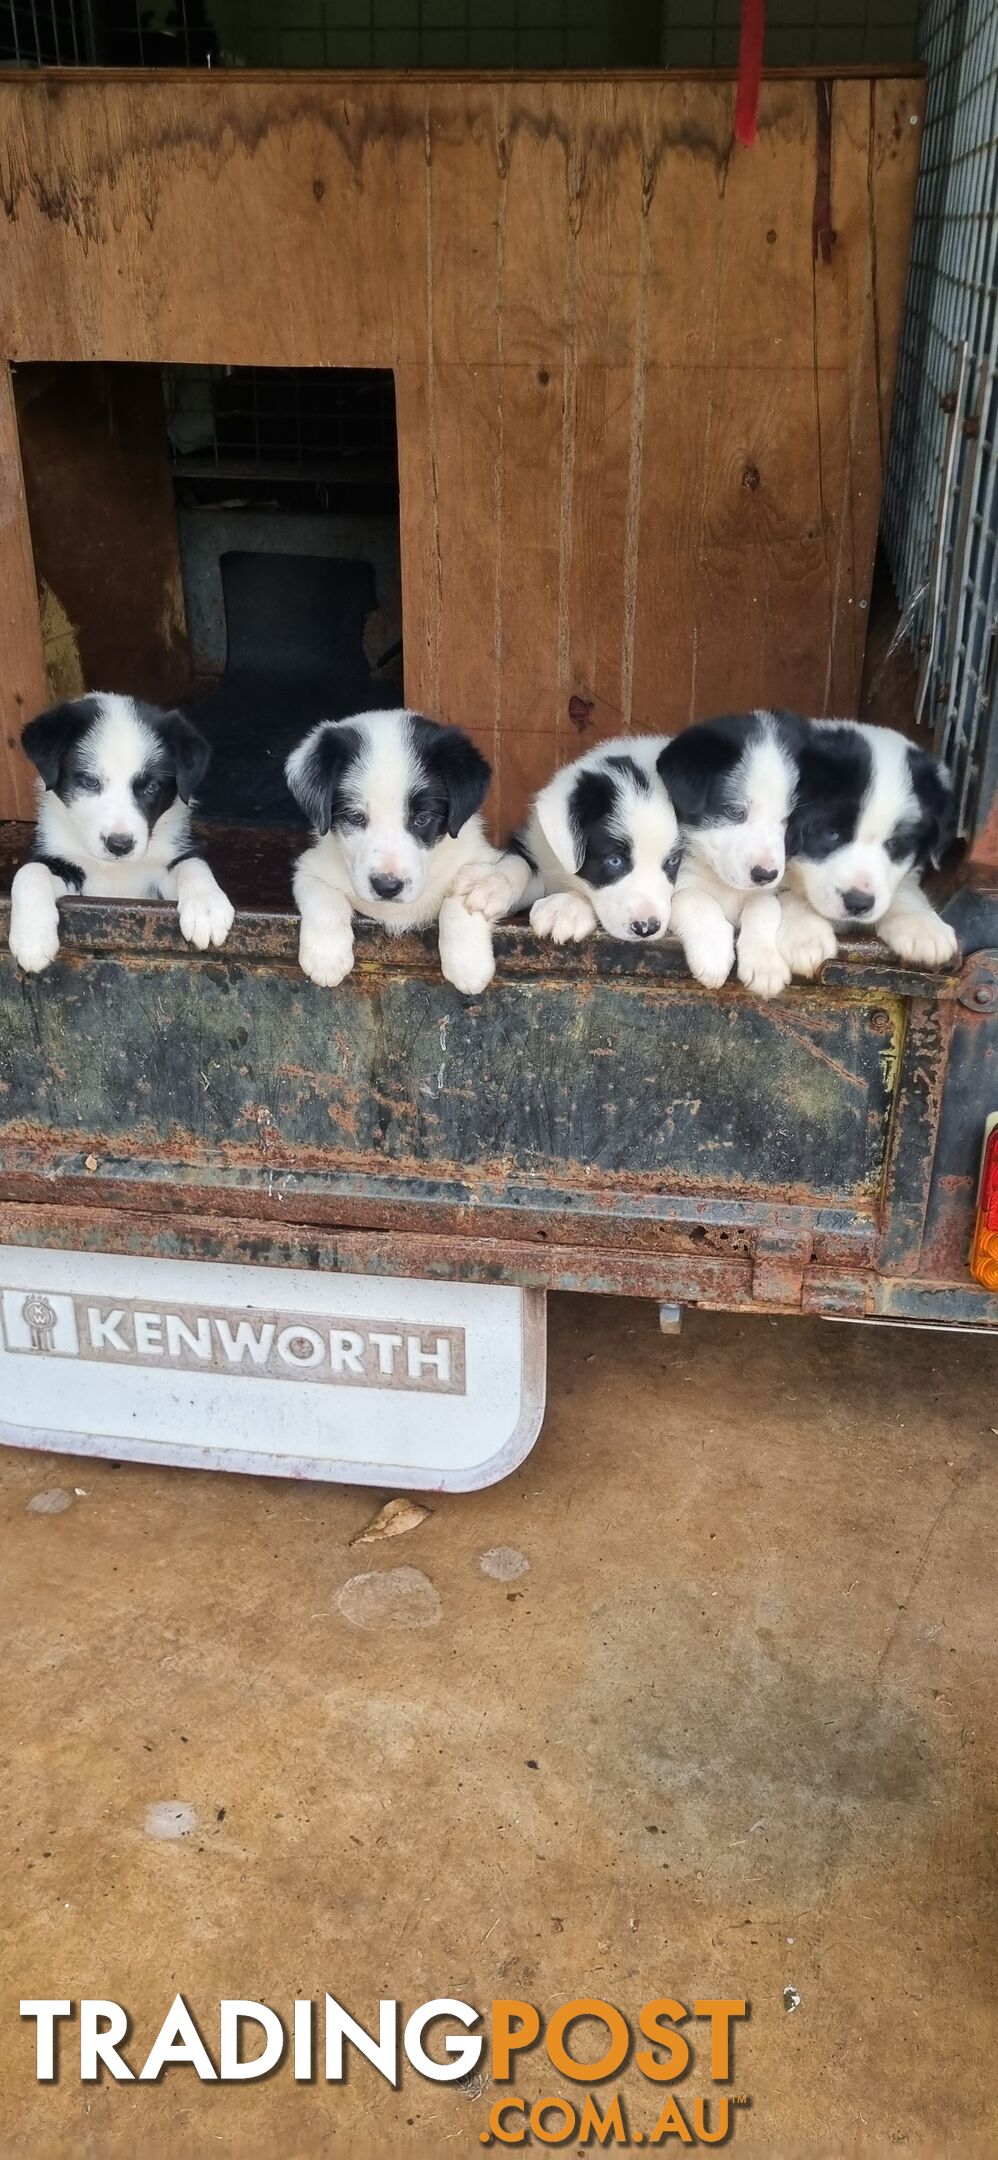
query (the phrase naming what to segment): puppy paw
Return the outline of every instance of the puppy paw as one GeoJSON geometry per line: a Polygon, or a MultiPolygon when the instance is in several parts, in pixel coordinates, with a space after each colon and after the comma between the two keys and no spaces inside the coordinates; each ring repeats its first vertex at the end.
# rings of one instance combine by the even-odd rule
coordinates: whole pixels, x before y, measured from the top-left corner
{"type": "Polygon", "coordinates": [[[201,950],[224,945],[234,920],[235,910],[225,893],[216,885],[214,889],[201,890],[184,896],[178,904],[178,916],[181,932],[186,941],[201,950]]]}
{"type": "Polygon", "coordinates": [[[757,997],[767,999],[778,996],[791,982],[791,968],[775,947],[744,950],[739,944],[737,966],[738,980],[757,997]]]}
{"type": "Polygon", "coordinates": [[[349,927],[339,931],[315,931],[302,925],[299,943],[299,963],[305,975],[321,988],[337,987],[351,971],[354,958],[354,942],[349,927]]]}
{"type": "Polygon", "coordinates": [[[490,947],[487,953],[477,945],[473,947],[469,944],[465,949],[457,953],[450,951],[443,963],[444,977],[462,994],[472,996],[482,993],[493,978],[495,971],[495,959],[490,947]]]}
{"type": "Polygon", "coordinates": [[[530,913],[530,925],[538,936],[551,939],[558,944],[583,941],[596,927],[596,916],[590,904],[582,895],[571,893],[558,893],[545,896],[533,904],[530,913]]]}
{"type": "Polygon", "coordinates": [[[959,949],[958,940],[951,927],[935,914],[914,914],[882,926],[886,940],[895,954],[903,960],[915,965],[926,967],[943,966],[957,957],[959,949]]]}
{"type": "Polygon", "coordinates": [[[59,920],[57,908],[53,905],[49,908],[35,908],[26,916],[17,907],[12,908],[9,941],[10,950],[17,965],[27,973],[40,973],[54,962],[59,952],[59,920]]]}
{"type": "Polygon", "coordinates": [[[727,938],[720,936],[690,935],[683,940],[684,955],[691,973],[703,986],[712,989],[721,987],[727,980],[734,964],[735,954],[734,937],[732,932],[727,938]]]}
{"type": "Polygon", "coordinates": [[[792,974],[804,978],[813,978],[825,963],[835,958],[838,950],[838,941],[832,925],[826,919],[815,916],[813,925],[789,935],[781,935],[779,942],[780,950],[792,974]]]}
{"type": "Polygon", "coordinates": [[[468,865],[458,875],[452,889],[453,896],[461,901],[467,911],[480,914],[492,923],[514,909],[517,898],[510,879],[502,869],[468,865]]]}
{"type": "Polygon", "coordinates": [[[490,924],[482,912],[474,911],[466,903],[450,895],[442,907],[439,920],[439,947],[442,972],[445,979],[464,995],[473,996],[483,992],[495,973],[495,962],[490,924]]]}

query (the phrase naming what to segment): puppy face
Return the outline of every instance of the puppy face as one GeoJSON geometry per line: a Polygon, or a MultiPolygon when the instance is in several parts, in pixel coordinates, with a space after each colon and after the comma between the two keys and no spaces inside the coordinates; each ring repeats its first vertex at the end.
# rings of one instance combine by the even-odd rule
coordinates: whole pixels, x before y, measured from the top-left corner
{"type": "Polygon", "coordinates": [[[689,728],[668,744],[658,763],[692,851],[729,889],[745,891],[778,887],[785,869],[785,831],[797,788],[796,742],[804,727],[795,716],[760,712],[722,717],[689,728]]]}
{"type": "Polygon", "coordinates": [[[180,800],[189,803],[206,770],[211,752],[200,733],[178,712],[167,713],[122,695],[94,694],[52,708],[27,724],[21,743],[39,772],[45,792],[57,797],[67,811],[82,854],[96,860],[143,859],[158,821],[180,800]]]}
{"type": "Polygon", "coordinates": [[[289,758],[285,772],[291,792],[319,836],[333,832],[341,849],[353,890],[359,901],[396,902],[409,907],[425,890],[434,851],[456,835],[482,805],[491,776],[489,764],[463,733],[406,710],[361,714],[348,721],[322,723],[289,758]]]}
{"type": "Polygon", "coordinates": [[[953,837],[954,815],[949,778],[941,764],[894,732],[853,723],[813,723],[801,757],[799,799],[788,831],[788,852],[793,859],[795,880],[815,911],[836,923],[874,924],[886,913],[904,876],[940,862],[953,837]]]}
{"type": "Polygon", "coordinates": [[[628,940],[657,940],[666,934],[681,853],[678,821],[669,797],[658,776],[654,761],[660,739],[637,738],[618,749],[593,754],[560,772],[536,800],[535,817],[561,868],[575,875],[585,887],[601,926],[615,937],[628,940]]]}

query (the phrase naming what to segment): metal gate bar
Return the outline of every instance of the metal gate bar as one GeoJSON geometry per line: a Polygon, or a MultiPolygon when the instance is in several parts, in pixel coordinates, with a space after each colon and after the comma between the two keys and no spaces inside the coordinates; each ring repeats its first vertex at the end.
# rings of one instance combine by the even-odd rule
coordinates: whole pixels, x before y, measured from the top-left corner
{"type": "Polygon", "coordinates": [[[998,11],[993,0],[930,0],[922,17],[921,49],[931,74],[913,250],[884,513],[884,539],[906,627],[923,665],[919,714],[955,776],[962,833],[969,834],[988,810],[981,784],[998,640],[998,316],[998,11]]]}

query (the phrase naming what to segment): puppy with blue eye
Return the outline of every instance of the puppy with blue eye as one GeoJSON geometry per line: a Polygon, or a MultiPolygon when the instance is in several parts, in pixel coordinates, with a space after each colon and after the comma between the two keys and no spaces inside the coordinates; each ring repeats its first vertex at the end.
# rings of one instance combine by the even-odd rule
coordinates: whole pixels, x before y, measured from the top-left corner
{"type": "Polygon", "coordinates": [[[684,837],[684,853],[671,916],[693,976],[709,988],[724,984],[737,960],[738,979],[759,997],[775,997],[791,980],[791,964],[779,946],[781,903],[777,895],[785,872],[787,827],[797,798],[800,754],[807,728],[796,715],[760,709],[747,714],[724,715],[690,727],[667,744],[659,759],[659,771],[676,807],[684,837]]]}
{"type": "Polygon", "coordinates": [[[95,693],[57,705],[32,720],[22,732],[22,746],[39,774],[38,814],[31,859],[16,872],[12,885],[9,945],[16,962],[28,973],[41,972],[56,959],[59,948],[58,900],[65,895],[136,900],[159,898],[176,901],[182,935],[199,949],[224,945],[235,911],[192,838],[190,810],[211,758],[207,741],[178,710],[166,712],[126,695],[95,693]]]}
{"type": "Polygon", "coordinates": [[[483,914],[469,911],[455,892],[459,874],[470,867],[479,876],[500,859],[485,837],[479,813],[492,775],[487,761],[463,732],[408,710],[386,710],[318,724],[286,761],[289,790],[313,828],[314,842],[295,865],[294,892],[301,918],[299,957],[304,974],[321,987],[335,987],[351,972],[354,955],[353,918],[368,918],[394,934],[438,923],[441,966],[445,978],[466,995],[483,991],[495,971],[491,932],[483,914]]]}
{"type": "Polygon", "coordinates": [[[679,822],[657,767],[666,737],[634,736],[603,742],[557,772],[536,797],[526,824],[491,871],[462,873],[458,887],[468,906],[494,921],[528,906],[534,932],[557,943],[583,940],[599,927],[622,941],[657,942],[666,936],[681,853],[679,822]]]}

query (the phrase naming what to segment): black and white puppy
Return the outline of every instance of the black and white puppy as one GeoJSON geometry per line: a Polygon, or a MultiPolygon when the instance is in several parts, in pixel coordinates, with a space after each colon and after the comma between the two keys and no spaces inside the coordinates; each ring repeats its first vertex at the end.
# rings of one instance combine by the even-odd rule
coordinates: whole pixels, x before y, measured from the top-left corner
{"type": "Polygon", "coordinates": [[[634,736],[604,742],[557,772],[536,798],[527,822],[494,869],[479,877],[463,876],[459,886],[468,904],[493,920],[529,905],[531,925],[538,934],[560,943],[583,940],[599,926],[619,939],[659,941],[667,932],[680,856],[679,824],[657,766],[666,738],[634,736]]]}
{"type": "Polygon", "coordinates": [[[210,760],[209,745],[178,711],[165,712],[126,695],[95,693],[53,707],[27,724],[21,745],[39,773],[39,804],[32,858],[15,873],[11,895],[10,948],[20,967],[38,973],[55,960],[59,947],[58,899],[65,894],[137,900],[157,897],[177,902],[181,934],[199,949],[225,944],[235,911],[191,838],[191,804],[210,760]]]}
{"type": "Polygon", "coordinates": [[[721,716],[688,728],[667,744],[657,762],[684,831],[684,854],[673,905],[672,922],[694,977],[709,988],[725,983],[737,958],[738,979],[760,997],[774,996],[790,982],[791,967],[779,950],[780,903],[776,896],[785,870],[785,836],[798,788],[798,759],[806,733],[805,723],[793,714],[759,709],[747,714],[721,716]]]}
{"type": "Polygon", "coordinates": [[[500,859],[485,837],[479,813],[492,775],[488,762],[463,732],[408,710],[386,710],[317,725],[287,760],[286,775],[291,793],[313,828],[316,840],[295,865],[294,893],[301,917],[299,956],[304,973],[323,988],[339,985],[354,965],[353,917],[359,914],[396,933],[438,922],[443,976],[466,995],[483,991],[495,971],[492,938],[484,914],[470,912],[454,892],[458,874],[470,866],[479,875],[500,859]]]}
{"type": "Polygon", "coordinates": [[[921,966],[943,965],[955,958],[959,941],[922,892],[919,877],[930,866],[938,867],[956,834],[951,782],[941,762],[894,731],[850,721],[816,721],[807,726],[800,755],[797,799],[788,830],[788,865],[779,944],[795,974],[810,975],[836,951],[835,928],[871,927],[900,958],[921,966]]]}

